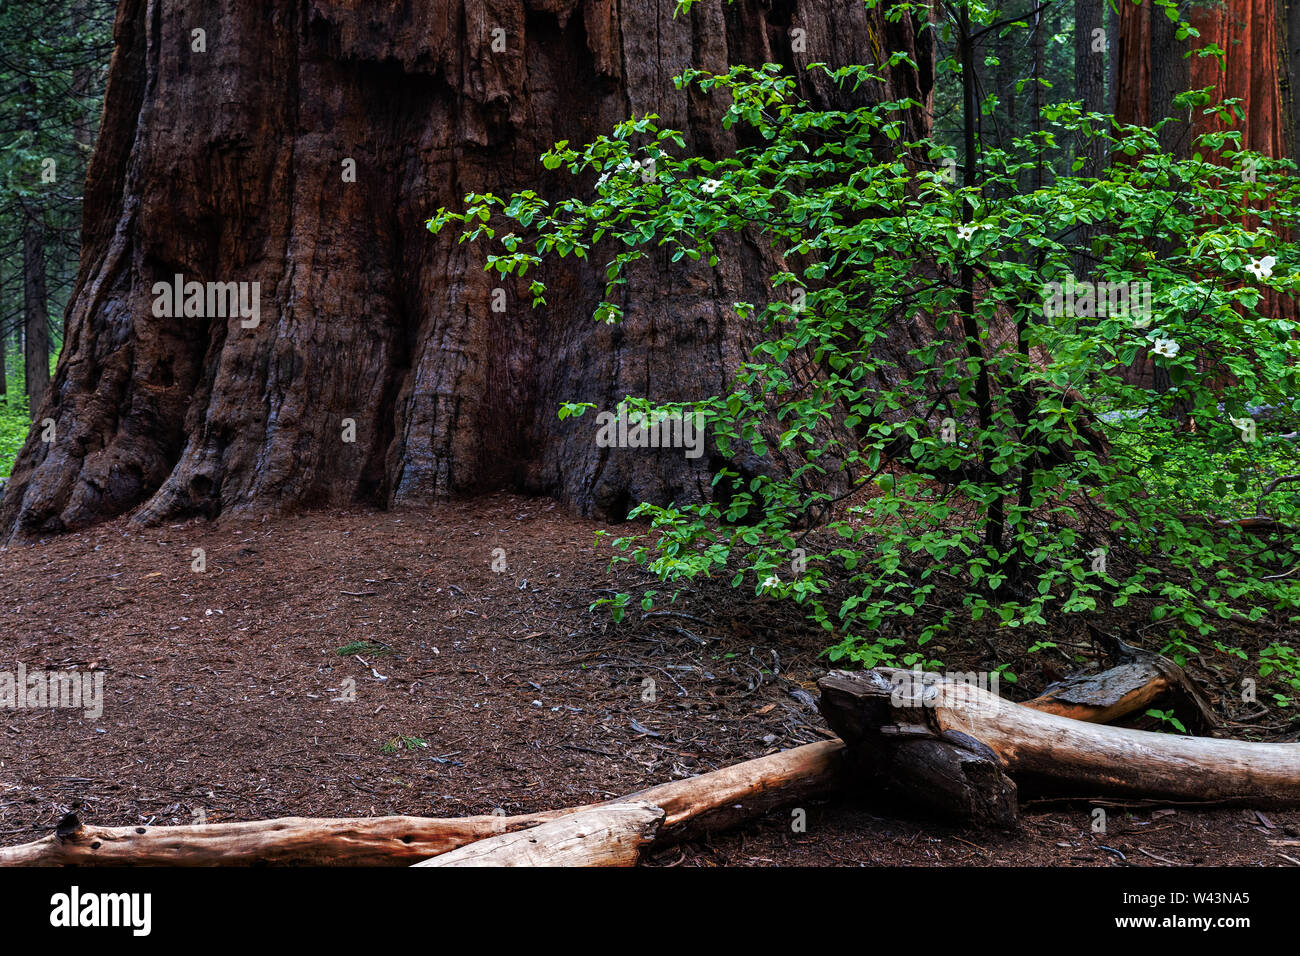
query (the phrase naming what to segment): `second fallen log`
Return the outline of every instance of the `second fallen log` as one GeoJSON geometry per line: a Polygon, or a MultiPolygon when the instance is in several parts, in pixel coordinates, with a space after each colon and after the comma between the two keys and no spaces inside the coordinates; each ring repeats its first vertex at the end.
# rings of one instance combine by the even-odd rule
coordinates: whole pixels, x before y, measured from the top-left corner
{"type": "Polygon", "coordinates": [[[919,680],[910,673],[882,668],[865,673],[833,672],[820,680],[822,711],[831,727],[841,735],[850,751],[879,748],[881,740],[905,732],[916,738],[943,740],[959,734],[987,748],[1013,777],[1033,776],[1084,795],[1111,794],[1233,804],[1300,806],[1300,744],[1261,743],[1201,737],[1187,737],[1082,722],[1011,703],[984,689],[932,675],[919,680]]]}

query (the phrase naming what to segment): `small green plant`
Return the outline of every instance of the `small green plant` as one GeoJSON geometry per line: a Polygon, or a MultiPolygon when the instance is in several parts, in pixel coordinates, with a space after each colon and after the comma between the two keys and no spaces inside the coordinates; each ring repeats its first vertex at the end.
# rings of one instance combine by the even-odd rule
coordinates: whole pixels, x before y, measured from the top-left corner
{"type": "MultiPolygon", "coordinates": [[[[612,620],[615,624],[619,623],[624,619],[627,607],[631,599],[630,593],[619,592],[612,598],[602,598],[595,601],[589,606],[589,611],[594,611],[598,607],[609,606],[612,620]]],[[[654,592],[648,592],[652,598],[654,592]]]]}
{"type": "Polygon", "coordinates": [[[15,401],[15,396],[10,393],[10,403],[0,403],[0,480],[6,479],[10,475],[15,460],[26,438],[30,422],[25,401],[15,401]]]}
{"type": "Polygon", "coordinates": [[[1175,716],[1173,710],[1161,710],[1153,708],[1145,712],[1146,716],[1158,719],[1164,725],[1170,726],[1180,733],[1187,734],[1188,732],[1186,728],[1179,719],[1175,716]]]}
{"type": "MultiPolygon", "coordinates": [[[[1259,674],[1264,677],[1276,674],[1277,678],[1300,695],[1300,655],[1292,647],[1278,643],[1273,643],[1260,652],[1259,674]]],[[[1295,703],[1296,699],[1285,694],[1275,693],[1274,700],[1279,706],[1288,707],[1295,703]]]]}
{"type": "Polygon", "coordinates": [[[428,747],[428,742],[421,738],[412,736],[400,736],[386,743],[381,747],[381,751],[386,754],[391,754],[396,753],[401,750],[413,751],[419,748],[424,748],[428,747]]]}

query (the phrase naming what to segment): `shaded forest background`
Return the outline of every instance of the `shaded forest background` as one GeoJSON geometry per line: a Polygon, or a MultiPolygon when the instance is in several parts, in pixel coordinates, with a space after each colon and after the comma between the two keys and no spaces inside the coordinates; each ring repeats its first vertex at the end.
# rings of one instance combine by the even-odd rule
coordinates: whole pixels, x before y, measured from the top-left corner
{"type": "Polygon", "coordinates": [[[0,358],[0,479],[6,477],[27,432],[30,408],[39,406],[63,341],[63,320],[77,277],[81,240],[83,187],[99,124],[112,46],[112,28],[117,5],[113,0],[57,0],[47,3],[6,3],[0,10],[0,173],[0,358]]]}

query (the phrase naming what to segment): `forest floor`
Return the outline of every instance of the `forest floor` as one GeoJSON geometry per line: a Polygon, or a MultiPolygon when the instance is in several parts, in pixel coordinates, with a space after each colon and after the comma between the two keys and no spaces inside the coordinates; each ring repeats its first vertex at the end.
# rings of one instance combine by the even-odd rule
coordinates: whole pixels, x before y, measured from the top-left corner
{"type": "MultiPolygon", "coordinates": [[[[635,599],[621,625],[593,600],[656,586],[636,567],[608,568],[609,546],[592,547],[599,524],[573,517],[549,501],[500,496],[425,510],[331,512],[135,529],[124,520],[0,552],[0,669],[96,669],[104,672],[104,712],[97,720],[71,710],[0,710],[0,844],[17,844],[46,835],[70,808],[94,825],[163,825],[301,816],[438,815],[536,811],[596,801],[831,736],[815,709],[815,681],[826,670],[825,635],[804,623],[798,610],[717,583],[698,587],[646,619],[635,599]],[[194,548],[206,551],[206,572],[191,570],[194,548]]],[[[790,810],[778,811],[742,829],[661,851],[647,865],[1300,865],[1300,814],[1103,801],[1054,802],[1022,793],[1023,828],[1014,834],[969,831],[914,817],[865,795],[807,806],[807,832],[793,832],[790,810]],[[1107,807],[1107,831],[1092,833],[1092,808],[1107,807]]],[[[1016,694],[1029,697],[1049,677],[1024,666],[1016,694]]]]}

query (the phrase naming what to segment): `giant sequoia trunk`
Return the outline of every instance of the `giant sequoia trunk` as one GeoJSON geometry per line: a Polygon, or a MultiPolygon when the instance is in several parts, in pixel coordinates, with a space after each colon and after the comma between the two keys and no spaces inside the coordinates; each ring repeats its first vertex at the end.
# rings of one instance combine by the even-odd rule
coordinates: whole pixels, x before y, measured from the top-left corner
{"type": "MultiPolygon", "coordinates": [[[[596,326],[589,317],[601,290],[598,270],[550,267],[549,307],[531,309],[525,291],[482,272],[483,250],[427,233],[425,219],[469,192],[533,188],[554,197],[574,184],[542,170],[537,158],[554,140],[586,141],[632,113],[656,112],[706,154],[729,148],[717,103],[674,90],[672,76],[691,64],[717,70],[737,62],[871,62],[903,48],[921,62],[921,73],[900,67],[874,96],[929,98],[931,59],[913,22],[892,23],[859,0],[709,0],[674,18],[675,0],[228,0],[208,7],[122,0],[100,140],[88,175],[82,267],[67,318],[66,345],[41,416],[57,421],[54,443],[27,442],[0,510],[0,526],[19,535],[74,528],[138,508],[139,520],[366,501],[390,506],[500,488],[554,494],[584,512],[619,517],[636,500],[695,502],[709,495],[717,454],[689,459],[678,449],[598,449],[591,417],[558,423],[556,406],[567,399],[613,408],[626,393],[667,401],[701,398],[724,390],[751,342],[730,303],[762,296],[771,264],[759,243],[738,239],[715,274],[658,260],[633,274],[625,290],[626,322],[619,327],[596,326]],[[259,321],[236,315],[159,317],[154,286],[177,277],[201,283],[259,284],[259,321]]],[[[832,93],[806,79],[808,96],[824,102],[832,93]]],[[[738,462],[744,472],[777,466],[757,458],[738,462]]]]}

